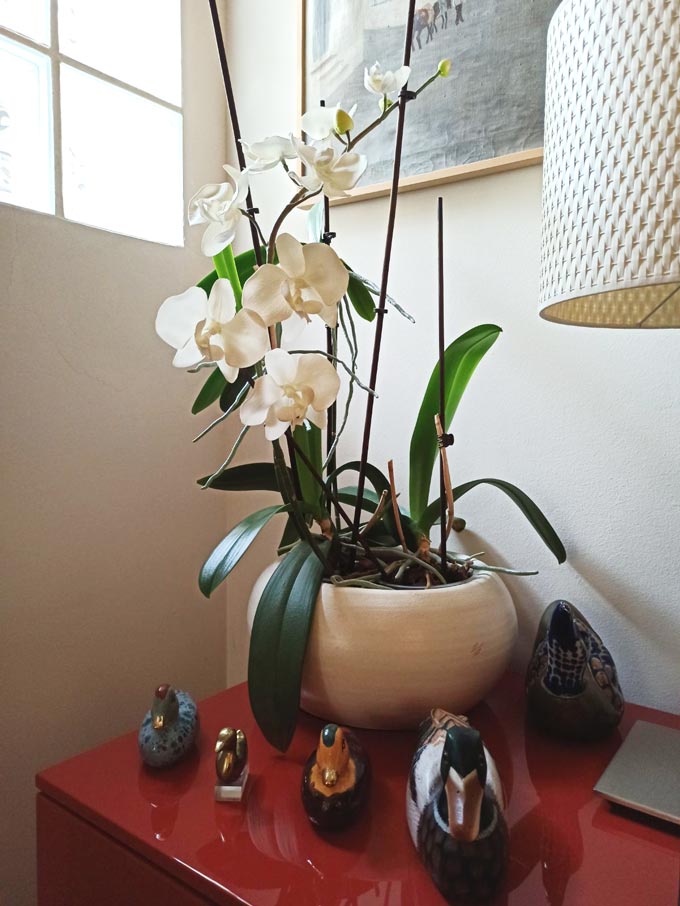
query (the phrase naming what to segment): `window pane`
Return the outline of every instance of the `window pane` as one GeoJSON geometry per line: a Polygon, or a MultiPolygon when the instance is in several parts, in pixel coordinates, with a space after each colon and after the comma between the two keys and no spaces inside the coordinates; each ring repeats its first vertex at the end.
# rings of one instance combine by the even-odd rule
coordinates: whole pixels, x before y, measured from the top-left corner
{"type": "Polygon", "coordinates": [[[49,58],[43,54],[0,36],[0,200],[44,212],[54,212],[51,111],[51,72],[49,58]]]}
{"type": "Polygon", "coordinates": [[[0,0],[0,25],[26,36],[41,44],[49,45],[50,39],[50,0],[0,0]]]}
{"type": "Polygon", "coordinates": [[[59,0],[59,42],[61,53],[177,105],[181,105],[181,37],[180,0],[59,0]]]}
{"type": "Polygon", "coordinates": [[[69,219],[128,235],[174,245],[183,245],[182,118],[180,114],[66,65],[61,66],[62,153],[64,214],[69,219]]]}

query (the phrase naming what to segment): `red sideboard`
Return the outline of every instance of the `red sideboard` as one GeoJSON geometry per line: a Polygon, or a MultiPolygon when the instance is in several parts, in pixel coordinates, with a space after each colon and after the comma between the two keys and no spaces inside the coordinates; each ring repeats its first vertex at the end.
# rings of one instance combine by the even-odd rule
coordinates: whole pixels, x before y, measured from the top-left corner
{"type": "MultiPolygon", "coordinates": [[[[201,732],[197,753],[173,768],[154,772],[141,765],[134,732],[41,772],[37,777],[38,859],[39,906],[333,906],[441,906],[443,902],[420,863],[409,839],[405,819],[405,787],[416,734],[360,731],[372,761],[373,783],[369,806],[360,823],[347,831],[322,836],[310,826],[299,799],[302,765],[316,743],[321,722],[303,714],[289,753],[279,754],[264,741],[251,715],[245,684],[200,702],[201,732]],[[213,747],[219,728],[229,725],[244,728],[249,739],[251,779],[244,803],[215,803],[213,747]]],[[[516,906],[678,906],[680,887],[680,829],[615,809],[592,793],[592,786],[637,718],[680,728],[680,717],[629,705],[621,729],[605,742],[583,745],[558,743],[525,726],[522,680],[510,674],[470,716],[496,760],[506,791],[511,858],[506,889],[495,903],[516,906]]]]}

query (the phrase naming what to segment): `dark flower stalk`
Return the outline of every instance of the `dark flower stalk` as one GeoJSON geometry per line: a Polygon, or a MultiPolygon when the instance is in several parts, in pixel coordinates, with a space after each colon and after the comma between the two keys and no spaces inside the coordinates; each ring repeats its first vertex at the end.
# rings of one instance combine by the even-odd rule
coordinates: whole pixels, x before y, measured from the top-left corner
{"type": "MultiPolygon", "coordinates": [[[[369,386],[372,392],[368,394],[358,481],[357,498],[353,529],[353,536],[355,543],[358,538],[360,524],[372,425],[372,421],[382,336],[395,223],[406,109],[407,101],[413,97],[405,84],[400,93],[394,159],[385,249],[379,300],[376,315],[376,328],[369,386]]],[[[409,0],[409,6],[405,37],[403,65],[409,66],[411,57],[411,47],[415,9],[415,0],[409,0]]]]}

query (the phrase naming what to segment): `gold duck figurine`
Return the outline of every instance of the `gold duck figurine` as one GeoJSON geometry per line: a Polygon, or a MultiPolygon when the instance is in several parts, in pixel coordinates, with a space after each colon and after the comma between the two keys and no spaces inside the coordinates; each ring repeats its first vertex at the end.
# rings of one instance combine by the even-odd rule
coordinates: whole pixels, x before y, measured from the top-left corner
{"type": "Polygon", "coordinates": [[[436,886],[448,903],[462,906],[487,902],[498,893],[505,875],[508,858],[508,832],[503,813],[503,797],[499,779],[493,760],[483,744],[481,735],[463,720],[438,709],[426,724],[412,763],[406,800],[407,820],[412,839],[424,864],[436,886]]]}
{"type": "Polygon", "coordinates": [[[341,829],[347,827],[356,819],[367,798],[370,775],[370,768],[367,756],[353,731],[328,723],[321,731],[317,748],[311,754],[304,767],[301,790],[303,805],[312,824],[322,829],[341,829]]]}
{"type": "Polygon", "coordinates": [[[215,766],[218,783],[222,785],[230,785],[238,781],[247,765],[248,755],[248,747],[245,733],[240,729],[228,727],[220,730],[215,747],[215,766]]]}
{"type": "Polygon", "coordinates": [[[600,637],[580,611],[567,601],[557,600],[546,608],[539,625],[527,673],[526,683],[528,715],[533,722],[549,732],[561,737],[584,740],[597,739],[612,731],[620,722],[624,711],[624,702],[613,658],[600,637]]]}

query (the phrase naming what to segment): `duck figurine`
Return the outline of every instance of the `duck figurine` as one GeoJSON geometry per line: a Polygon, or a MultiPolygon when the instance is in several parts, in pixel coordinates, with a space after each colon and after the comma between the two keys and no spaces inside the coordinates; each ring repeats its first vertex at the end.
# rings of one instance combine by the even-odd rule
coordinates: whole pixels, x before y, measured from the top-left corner
{"type": "Polygon", "coordinates": [[[321,731],[317,748],[311,753],[304,767],[301,790],[303,805],[312,824],[322,829],[342,829],[354,822],[367,798],[370,776],[370,767],[368,759],[357,737],[352,731],[334,724],[327,724],[321,731]]]}
{"type": "Polygon", "coordinates": [[[526,678],[527,704],[528,715],[533,722],[553,734],[570,739],[588,740],[602,737],[613,730],[621,720],[625,705],[612,656],[590,624],[575,606],[564,600],[557,600],[547,607],[540,622],[526,678]]]}
{"type": "Polygon", "coordinates": [[[215,747],[215,764],[218,783],[224,785],[230,785],[237,781],[242,775],[247,765],[248,755],[248,748],[246,736],[243,730],[228,727],[220,730],[215,747]]]}
{"type": "Polygon", "coordinates": [[[148,766],[156,768],[165,767],[175,764],[185,756],[195,743],[199,727],[199,719],[197,707],[190,695],[167,684],[162,684],[156,689],[151,708],[145,716],[139,729],[138,742],[141,758],[148,766]]]}
{"type": "Polygon", "coordinates": [[[477,730],[467,725],[467,721],[437,708],[426,725],[412,763],[407,792],[407,820],[413,843],[436,886],[448,903],[457,906],[486,903],[497,894],[504,878],[508,859],[508,832],[503,813],[503,795],[496,767],[477,730]]]}

